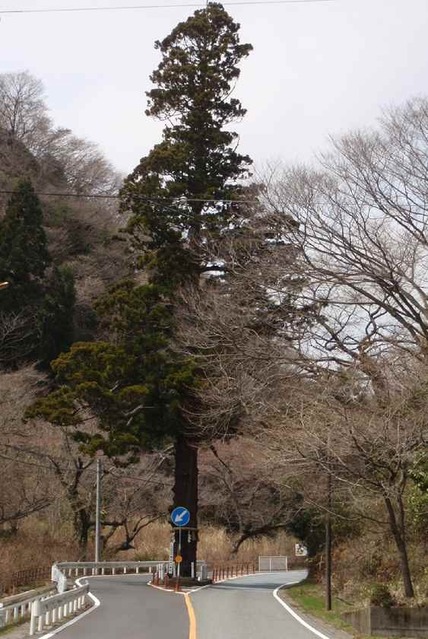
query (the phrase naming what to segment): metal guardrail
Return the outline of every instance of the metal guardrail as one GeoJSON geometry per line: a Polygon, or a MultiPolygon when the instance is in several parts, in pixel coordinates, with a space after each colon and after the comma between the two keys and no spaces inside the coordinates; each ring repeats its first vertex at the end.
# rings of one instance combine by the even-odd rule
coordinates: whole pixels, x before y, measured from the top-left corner
{"type": "MultiPolygon", "coordinates": [[[[12,623],[18,622],[31,613],[30,635],[34,635],[36,630],[41,631],[46,626],[52,625],[63,618],[76,612],[84,606],[89,590],[89,585],[58,593],[55,586],[42,592],[29,596],[30,593],[24,593],[13,597],[11,602],[0,603],[0,628],[12,623]]],[[[158,567],[168,562],[154,560],[152,561],[131,561],[123,562],[119,561],[103,562],[61,562],[53,565],[50,570],[52,579],[60,586],[61,590],[66,588],[67,579],[86,576],[130,574],[139,574],[145,572],[155,572],[158,567]]],[[[19,572],[17,575],[35,578],[48,578],[48,571],[44,568],[19,572]]],[[[198,566],[204,565],[204,561],[197,561],[198,566]]]]}
{"type": "Polygon", "coordinates": [[[85,585],[63,593],[55,595],[43,600],[36,601],[32,604],[31,611],[30,636],[34,635],[36,631],[41,632],[45,626],[53,624],[62,619],[75,613],[85,605],[86,598],[89,592],[89,584],[85,585]]]}
{"type": "Polygon", "coordinates": [[[152,561],[130,561],[126,562],[116,561],[94,562],[59,562],[52,567],[52,572],[56,568],[62,572],[66,577],[70,578],[82,576],[111,575],[122,574],[139,574],[142,572],[149,572],[159,564],[162,560],[156,560],[152,561]]]}
{"type": "Polygon", "coordinates": [[[57,592],[56,588],[53,586],[43,592],[37,593],[29,596],[28,592],[15,597],[7,598],[13,600],[9,603],[5,602],[0,603],[0,629],[12,623],[16,623],[30,615],[32,604],[35,602],[44,600],[57,592]]]}
{"type": "MultiPolygon", "coordinates": [[[[66,592],[67,579],[85,576],[129,574],[139,574],[143,572],[151,572],[162,562],[156,560],[152,561],[141,561],[82,562],[62,562],[55,564],[50,569],[42,568],[31,569],[17,573],[8,580],[9,584],[17,585],[21,581],[25,582],[29,579],[51,579],[57,583],[60,594],[57,594],[57,587],[53,586],[40,593],[32,594],[28,592],[5,599],[0,605],[0,628],[10,624],[18,622],[31,614],[31,624],[34,634],[36,627],[49,625],[78,610],[85,604],[85,598],[80,599],[79,592],[83,592],[81,588],[75,588],[66,592]]],[[[89,591],[89,585],[83,587],[86,595],[89,591]]]]}

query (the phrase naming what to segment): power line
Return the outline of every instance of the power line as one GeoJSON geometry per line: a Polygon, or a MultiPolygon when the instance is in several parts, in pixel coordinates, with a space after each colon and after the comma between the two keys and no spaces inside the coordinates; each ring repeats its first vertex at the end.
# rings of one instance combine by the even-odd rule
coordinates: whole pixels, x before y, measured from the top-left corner
{"type": "MultiPolygon", "coordinates": [[[[172,198],[152,198],[136,194],[131,197],[152,204],[184,204],[188,203],[225,204],[237,203],[244,204],[253,204],[260,202],[256,199],[249,200],[239,199],[232,199],[214,198],[210,199],[198,198],[189,198],[185,196],[172,198]]],[[[58,197],[71,198],[94,199],[99,199],[120,200],[120,195],[104,194],[89,194],[81,193],[59,192],[41,192],[39,191],[34,193],[41,197],[58,197]]],[[[12,195],[17,192],[12,190],[1,189],[0,194],[8,195],[12,195]]]]}
{"type": "MultiPolygon", "coordinates": [[[[81,7],[52,8],[30,9],[6,9],[0,10],[0,14],[35,14],[58,13],[87,12],[116,11],[125,11],[170,8],[195,8],[207,6],[202,2],[197,3],[163,4],[153,4],[120,6],[81,7]]],[[[272,5],[295,4],[309,4],[333,2],[337,0],[239,0],[231,2],[223,2],[224,5],[232,6],[253,5],[272,5]]]]}
{"type": "MultiPolygon", "coordinates": [[[[11,461],[17,464],[45,469],[52,471],[54,467],[54,462],[59,464],[61,462],[69,465],[62,469],[64,472],[78,470],[74,464],[69,460],[57,457],[51,457],[52,461],[51,464],[28,460],[0,453],[0,459],[11,461]]],[[[152,479],[139,475],[128,473],[124,473],[117,467],[112,466],[104,469],[104,473],[118,480],[125,479],[133,479],[147,484],[151,484],[173,486],[173,484],[167,481],[162,476],[158,479],[152,479]]],[[[81,471],[84,473],[96,474],[96,468],[88,466],[81,471]]],[[[36,451],[22,451],[28,455],[38,456],[42,455],[36,451]]],[[[149,473],[153,471],[148,470],[149,473]]]]}
{"type": "MultiPolygon", "coordinates": [[[[41,192],[39,191],[34,193],[38,196],[57,197],[84,198],[99,199],[119,199],[119,195],[109,194],[88,194],[77,192],[41,192]]],[[[0,194],[4,194],[9,195],[16,194],[16,191],[3,189],[0,190],[0,194]]]]}

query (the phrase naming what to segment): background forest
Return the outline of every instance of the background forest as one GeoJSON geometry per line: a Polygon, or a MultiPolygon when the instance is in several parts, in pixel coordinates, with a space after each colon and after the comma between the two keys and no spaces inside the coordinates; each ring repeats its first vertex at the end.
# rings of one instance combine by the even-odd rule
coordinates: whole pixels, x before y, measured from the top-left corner
{"type": "MultiPolygon", "coordinates": [[[[428,575],[424,563],[428,543],[427,356],[428,101],[420,98],[385,113],[375,128],[351,133],[334,141],[312,166],[251,168],[251,159],[238,154],[230,124],[246,115],[243,106],[229,93],[252,46],[239,42],[239,27],[218,3],[197,12],[156,46],[163,60],[151,78],[147,115],[166,122],[162,139],[126,179],[116,173],[95,145],[52,123],[41,83],[27,72],[0,75],[0,280],[10,283],[0,291],[0,460],[0,578],[30,562],[43,566],[54,560],[92,557],[96,459],[103,463],[103,556],[157,557],[168,554],[170,534],[167,518],[171,503],[195,504],[201,529],[198,554],[209,560],[291,553],[296,538],[307,546],[314,571],[322,575],[325,522],[333,527],[333,587],[349,601],[367,598],[374,583],[385,583],[395,598],[428,599],[428,575]]],[[[189,557],[197,550],[195,537],[189,539],[189,557]]]]}

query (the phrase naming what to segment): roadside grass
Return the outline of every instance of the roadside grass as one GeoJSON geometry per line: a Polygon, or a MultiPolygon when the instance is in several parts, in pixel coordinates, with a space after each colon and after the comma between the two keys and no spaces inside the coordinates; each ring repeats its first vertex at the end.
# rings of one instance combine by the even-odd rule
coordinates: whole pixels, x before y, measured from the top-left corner
{"type": "MultiPolygon", "coordinates": [[[[353,608],[349,604],[335,597],[332,600],[332,610],[328,612],[325,608],[325,595],[323,586],[317,583],[308,580],[296,585],[282,590],[278,593],[285,599],[289,598],[293,604],[301,611],[324,621],[336,629],[344,631],[356,639],[380,639],[373,636],[369,637],[361,634],[354,628],[342,619],[341,614],[348,611],[353,608]]],[[[388,639],[384,637],[381,639],[388,639]]]]}
{"type": "Polygon", "coordinates": [[[341,613],[349,611],[350,606],[344,602],[334,597],[332,601],[332,610],[328,612],[325,608],[325,596],[323,588],[320,584],[308,580],[286,589],[283,592],[291,598],[299,607],[303,611],[314,616],[322,619],[337,628],[355,635],[355,630],[340,617],[341,613]]]}
{"type": "Polygon", "coordinates": [[[14,623],[9,624],[6,626],[2,628],[0,628],[0,636],[6,636],[10,634],[18,629],[25,624],[28,623],[29,619],[25,618],[18,621],[14,623]]]}

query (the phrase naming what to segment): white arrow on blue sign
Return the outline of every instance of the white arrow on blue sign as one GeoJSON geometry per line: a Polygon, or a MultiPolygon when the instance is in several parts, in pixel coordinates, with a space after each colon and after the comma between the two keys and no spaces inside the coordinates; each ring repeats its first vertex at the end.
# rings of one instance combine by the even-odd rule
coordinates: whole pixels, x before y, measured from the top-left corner
{"type": "Polygon", "coordinates": [[[186,526],[190,520],[190,513],[188,509],[184,507],[176,507],[171,513],[171,520],[174,525],[178,527],[186,526]]]}

